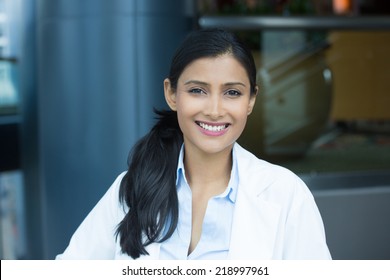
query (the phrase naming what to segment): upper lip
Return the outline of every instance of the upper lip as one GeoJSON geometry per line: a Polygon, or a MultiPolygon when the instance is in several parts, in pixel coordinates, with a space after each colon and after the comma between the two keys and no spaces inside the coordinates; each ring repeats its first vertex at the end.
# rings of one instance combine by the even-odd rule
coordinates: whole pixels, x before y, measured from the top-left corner
{"type": "Polygon", "coordinates": [[[198,124],[201,123],[211,126],[221,126],[228,125],[231,123],[225,122],[215,122],[199,121],[194,121],[198,124]]]}

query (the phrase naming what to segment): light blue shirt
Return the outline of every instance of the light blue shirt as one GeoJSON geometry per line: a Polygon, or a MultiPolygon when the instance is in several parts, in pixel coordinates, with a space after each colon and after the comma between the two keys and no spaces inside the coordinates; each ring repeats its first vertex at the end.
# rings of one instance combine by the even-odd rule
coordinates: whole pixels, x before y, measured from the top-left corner
{"type": "Polygon", "coordinates": [[[184,144],[181,149],[178,161],[176,184],[179,204],[179,215],[178,224],[176,229],[172,236],[161,244],[160,253],[160,259],[186,259],[197,260],[214,259],[219,260],[226,259],[229,251],[232,220],[236,198],[238,185],[238,177],[236,156],[233,150],[232,168],[230,179],[227,187],[222,194],[210,198],[208,203],[203,222],[201,237],[195,249],[188,256],[188,250],[191,238],[192,218],[192,193],[185,176],[185,170],[183,161],[184,155],[184,144]]]}

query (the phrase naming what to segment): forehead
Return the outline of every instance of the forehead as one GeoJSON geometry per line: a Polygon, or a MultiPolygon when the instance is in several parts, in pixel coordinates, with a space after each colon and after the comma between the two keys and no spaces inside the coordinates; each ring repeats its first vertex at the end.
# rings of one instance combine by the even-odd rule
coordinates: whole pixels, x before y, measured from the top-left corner
{"type": "Polygon", "coordinates": [[[219,56],[215,57],[206,57],[197,59],[190,63],[184,70],[178,79],[184,81],[184,80],[196,78],[202,80],[210,80],[208,79],[216,80],[217,78],[228,81],[235,80],[239,80],[243,82],[249,83],[249,78],[246,70],[238,60],[233,56],[229,54],[219,56]]]}

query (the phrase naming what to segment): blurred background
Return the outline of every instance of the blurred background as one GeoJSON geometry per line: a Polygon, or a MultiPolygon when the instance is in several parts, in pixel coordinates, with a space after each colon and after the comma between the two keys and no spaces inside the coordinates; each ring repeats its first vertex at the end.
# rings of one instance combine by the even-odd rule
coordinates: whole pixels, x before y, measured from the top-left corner
{"type": "Polygon", "coordinates": [[[236,32],[250,47],[256,60],[260,90],[255,109],[239,142],[259,157],[289,168],[300,176],[312,191],[324,220],[329,247],[334,259],[390,259],[390,2],[384,0],[80,0],[0,0],[0,259],[52,259],[65,249],[73,232],[107,189],[119,173],[127,169],[127,155],[134,142],[147,132],[154,122],[152,107],[164,108],[163,85],[174,50],[186,34],[195,28],[222,27],[236,32]]]}

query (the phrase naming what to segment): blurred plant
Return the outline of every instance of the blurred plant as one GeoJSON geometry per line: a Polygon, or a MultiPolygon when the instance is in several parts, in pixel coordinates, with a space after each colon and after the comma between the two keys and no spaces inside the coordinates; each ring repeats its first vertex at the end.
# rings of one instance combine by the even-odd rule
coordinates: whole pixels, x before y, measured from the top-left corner
{"type": "Polygon", "coordinates": [[[309,0],[293,0],[289,1],[285,1],[285,10],[283,10],[284,13],[293,14],[314,14],[315,12],[313,1],[309,0]]]}
{"type": "Polygon", "coordinates": [[[315,7],[319,0],[198,0],[201,13],[227,15],[232,14],[237,15],[241,15],[278,14],[290,15],[315,14],[315,7]]]}
{"type": "MultiPolygon", "coordinates": [[[[219,15],[281,15],[285,16],[292,15],[307,15],[322,14],[323,7],[327,6],[333,0],[198,0],[200,14],[219,15]]],[[[252,31],[240,30],[235,33],[253,50],[261,50],[262,46],[262,38],[259,31],[252,31]]],[[[326,43],[326,33],[321,31],[311,32],[307,32],[307,42],[308,46],[326,43]]]]}

